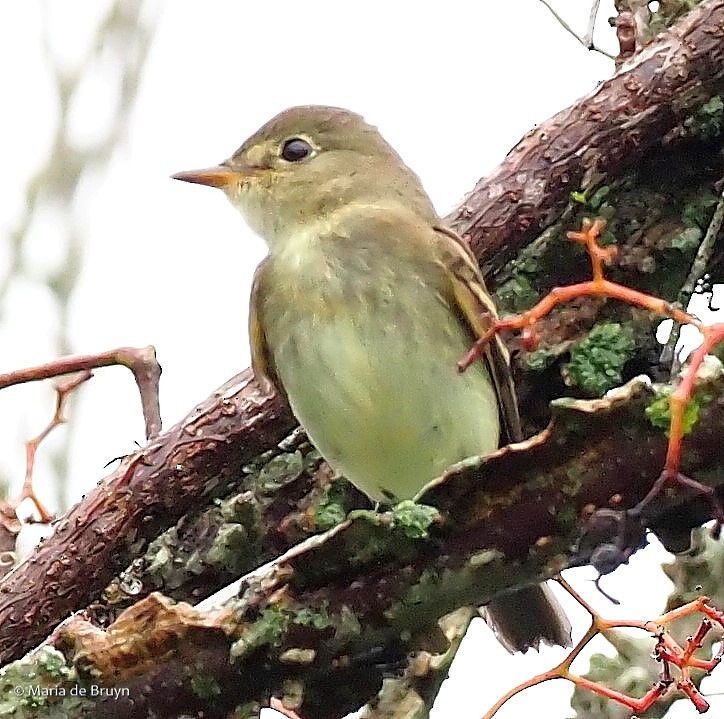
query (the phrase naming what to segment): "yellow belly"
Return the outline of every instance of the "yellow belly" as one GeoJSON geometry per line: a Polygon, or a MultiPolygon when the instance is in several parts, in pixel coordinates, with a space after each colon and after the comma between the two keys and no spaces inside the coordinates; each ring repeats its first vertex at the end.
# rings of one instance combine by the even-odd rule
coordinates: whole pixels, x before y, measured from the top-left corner
{"type": "Polygon", "coordinates": [[[396,282],[395,291],[373,299],[355,297],[322,311],[306,312],[292,302],[281,315],[264,322],[272,359],[296,416],[329,464],[375,501],[387,502],[409,498],[454,463],[468,456],[489,452],[499,445],[499,419],[496,397],[487,369],[480,362],[461,375],[455,364],[468,351],[471,339],[458,319],[437,294],[412,279],[408,284],[396,282]]]}

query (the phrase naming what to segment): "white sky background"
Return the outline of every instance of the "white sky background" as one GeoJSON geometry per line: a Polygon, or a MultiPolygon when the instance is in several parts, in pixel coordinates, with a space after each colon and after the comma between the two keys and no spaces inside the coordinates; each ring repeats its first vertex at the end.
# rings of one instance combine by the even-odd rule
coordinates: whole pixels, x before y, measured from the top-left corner
{"type": "MultiPolygon", "coordinates": [[[[89,178],[74,208],[86,227],[87,245],[81,281],[73,298],[71,334],[74,352],[95,352],[119,346],[154,344],[163,367],[161,404],[165,426],[171,426],[218,385],[248,365],[246,314],[252,272],[266,250],[219,192],[169,180],[171,172],[207,166],[225,158],[270,116],[293,104],[323,103],[350,107],[370,119],[417,172],[443,215],[453,207],[483,174],[491,170],[526,131],[586,93],[612,73],[612,62],[577,45],[537,0],[416,2],[368,0],[356,3],[310,0],[300,4],[278,0],[191,2],[147,2],[147,17],[157,17],[157,30],[127,137],[105,175],[89,178]]],[[[0,175],[0,230],[4,238],[18,219],[26,181],[49,149],[56,105],[40,48],[39,14],[50,13],[53,42],[70,67],[79,59],[107,3],[93,0],[74,2],[28,0],[0,5],[0,90],[4,107],[0,149],[4,171],[0,175]]],[[[98,370],[72,410],[75,423],[70,468],[71,496],[76,498],[106,473],[104,463],[143,442],[143,426],[135,384],[126,369],[98,370]]],[[[55,311],[41,282],[55,261],[53,216],[38,221],[24,258],[32,276],[14,284],[0,323],[0,372],[34,365],[53,358],[55,311]]],[[[436,716],[477,717],[509,686],[561,660],[560,650],[511,659],[480,622],[465,645],[439,700],[436,716]]],[[[23,440],[38,433],[52,414],[53,395],[49,386],[23,386],[0,393],[0,475],[21,481],[24,471],[23,440]]],[[[612,607],[586,583],[580,585],[588,597],[608,615],[647,617],[659,613],[669,585],[656,567],[662,556],[647,551],[606,581],[604,586],[624,600],[621,608],[612,607]]],[[[112,102],[104,95],[103,66],[71,112],[71,132],[80,146],[94,138],[107,121],[112,102]]],[[[558,681],[524,693],[498,715],[503,719],[534,713],[554,717],[568,716],[567,685],[558,681]]],[[[581,0],[559,0],[553,4],[582,35],[591,3],[581,0]]],[[[611,2],[602,2],[597,42],[615,53],[615,40],[604,19],[613,14],[611,2]]],[[[53,473],[40,452],[36,473],[39,492],[53,473]]],[[[586,616],[573,605],[579,636],[586,616]]],[[[689,705],[670,716],[694,716],[689,705]]],[[[7,256],[0,241],[0,275],[7,256]]],[[[49,442],[63,442],[63,428],[49,442]]]]}

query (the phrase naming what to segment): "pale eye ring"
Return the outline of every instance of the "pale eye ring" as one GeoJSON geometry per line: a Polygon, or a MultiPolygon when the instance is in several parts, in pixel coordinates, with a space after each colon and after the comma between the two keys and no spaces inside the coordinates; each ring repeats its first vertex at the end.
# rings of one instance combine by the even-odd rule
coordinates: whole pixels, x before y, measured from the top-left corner
{"type": "Polygon", "coordinates": [[[295,137],[289,139],[284,142],[281,153],[281,157],[288,162],[297,162],[305,159],[311,155],[313,150],[310,144],[302,138],[295,137]]]}

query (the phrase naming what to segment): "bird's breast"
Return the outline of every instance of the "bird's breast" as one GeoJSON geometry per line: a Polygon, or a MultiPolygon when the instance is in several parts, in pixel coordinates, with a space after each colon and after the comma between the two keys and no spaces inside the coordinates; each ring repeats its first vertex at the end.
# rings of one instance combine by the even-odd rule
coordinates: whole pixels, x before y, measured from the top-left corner
{"type": "Polygon", "coordinates": [[[377,253],[378,257],[347,258],[344,263],[318,258],[305,273],[298,263],[293,272],[277,274],[275,281],[282,284],[261,303],[260,318],[273,363],[297,417],[329,464],[377,501],[410,498],[450,465],[470,455],[488,452],[497,447],[499,434],[497,400],[487,371],[482,362],[460,375],[455,364],[468,351],[471,340],[454,309],[438,290],[439,283],[412,266],[400,267],[377,253]]]}

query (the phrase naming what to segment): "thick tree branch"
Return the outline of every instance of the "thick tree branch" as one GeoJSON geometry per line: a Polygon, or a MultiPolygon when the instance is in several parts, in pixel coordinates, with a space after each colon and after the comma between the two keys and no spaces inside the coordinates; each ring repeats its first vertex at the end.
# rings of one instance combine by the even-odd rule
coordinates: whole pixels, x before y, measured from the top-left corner
{"type": "MultiPolygon", "coordinates": [[[[622,539],[631,549],[645,542],[642,526],[625,526],[625,515],[606,507],[629,508],[648,490],[650,466],[662,460],[667,442],[646,417],[655,390],[638,380],[606,400],[558,402],[550,429],[524,443],[458,465],[426,491],[420,499],[438,506],[439,514],[433,516],[411,502],[389,513],[359,512],[327,533],[309,539],[273,563],[245,576],[238,598],[218,610],[197,611],[185,604],[175,606],[156,594],[131,607],[105,632],[78,616],[63,625],[51,641],[68,655],[74,674],[64,683],[112,687],[125,693],[88,703],[85,715],[119,719],[152,715],[162,718],[204,710],[205,717],[223,717],[236,704],[262,705],[271,695],[297,697],[300,715],[328,719],[344,715],[372,697],[385,673],[395,671],[410,651],[445,647],[445,638],[434,636],[436,619],[457,607],[484,603],[504,589],[551,576],[567,566],[591,562],[596,553],[622,539]],[[214,689],[202,695],[199,685],[214,689]]],[[[724,402],[713,400],[702,404],[698,423],[688,440],[684,467],[721,490],[724,477],[719,438],[711,430],[724,420],[724,402]]],[[[724,378],[720,362],[712,361],[702,374],[698,388],[703,397],[721,397],[724,378]]],[[[668,497],[647,508],[646,523],[656,525],[664,512],[680,507],[686,496],[668,497]]],[[[417,679],[423,685],[428,672],[422,667],[417,679]]]]}
{"type": "Polygon", "coordinates": [[[598,185],[606,178],[639,161],[647,151],[678,126],[708,98],[724,90],[724,0],[705,0],[666,33],[623,65],[611,79],[603,82],[589,95],[529,132],[492,174],[480,180],[468,197],[448,219],[454,228],[468,239],[487,274],[495,273],[523,247],[556,219],[568,204],[570,193],[575,190],[586,191],[598,185]]]}
{"type": "Polygon", "coordinates": [[[0,663],[20,655],[43,639],[58,622],[97,596],[115,574],[124,569],[151,539],[201,502],[241,484],[242,466],[279,442],[295,426],[290,413],[279,399],[263,396],[248,370],[224,385],[180,422],[142,449],[123,459],[117,470],[103,480],[55,525],[55,534],[38,547],[28,560],[4,577],[0,589],[0,663]]]}
{"type": "MultiPolygon", "coordinates": [[[[70,612],[84,606],[160,532],[212,496],[248,490],[252,510],[265,490],[254,482],[259,476],[243,472],[244,465],[277,445],[295,424],[280,400],[263,396],[247,372],[225,385],[177,425],[129,457],[58,524],[56,534],[0,583],[0,662],[17,657],[37,643],[70,612]]],[[[648,151],[668,133],[673,147],[678,135],[669,133],[715,92],[724,92],[724,0],[705,0],[671,32],[646,49],[597,90],[525,138],[491,177],[482,181],[452,219],[470,238],[477,256],[493,271],[567,210],[569,191],[593,188],[604,178],[643,161],[648,151]]],[[[323,497],[329,482],[323,469],[300,488],[285,488],[280,502],[266,501],[253,524],[266,543],[258,559],[282,550],[308,533],[320,529],[317,505],[305,525],[307,496],[323,497]]],[[[662,466],[664,434],[651,428],[649,451],[631,451],[622,456],[620,443],[602,446],[596,457],[596,479],[600,476],[599,464],[608,463],[618,477],[649,485],[662,466]],[[633,461],[636,471],[631,475],[620,470],[633,461]]],[[[515,578],[495,579],[493,573],[486,588],[466,601],[483,601],[515,578]]],[[[592,504],[603,507],[613,495],[612,487],[601,484],[592,504]]],[[[639,494],[649,487],[622,484],[615,493],[639,494]]],[[[546,573],[542,565],[525,569],[521,582],[546,573]]],[[[681,527],[705,516],[696,503],[681,527]]],[[[544,522],[524,542],[547,536],[545,517],[537,518],[544,522]]],[[[724,424],[715,412],[706,418],[715,434],[724,424]]],[[[555,455],[560,467],[575,456],[555,455]]],[[[543,395],[546,376],[533,381],[543,395]]],[[[709,471],[704,465],[687,469],[693,473],[709,471]]],[[[586,454],[588,443],[570,450],[586,454]]],[[[561,566],[573,560],[563,550],[561,566]]],[[[355,501],[353,497],[339,504],[345,508],[355,501]]],[[[514,461],[508,471],[522,471],[514,461]]],[[[573,525],[578,515],[569,509],[573,525]]]]}

